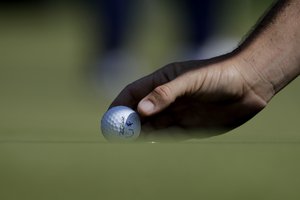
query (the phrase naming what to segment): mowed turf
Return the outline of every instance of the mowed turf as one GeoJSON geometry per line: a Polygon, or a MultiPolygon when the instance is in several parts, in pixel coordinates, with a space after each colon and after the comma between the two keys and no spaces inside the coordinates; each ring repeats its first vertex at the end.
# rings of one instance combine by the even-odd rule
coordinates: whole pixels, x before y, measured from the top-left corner
{"type": "Polygon", "coordinates": [[[93,46],[92,35],[89,31],[90,22],[81,11],[74,8],[50,14],[44,14],[40,17],[35,13],[2,13],[0,37],[0,162],[0,199],[10,200],[15,199],[73,199],[236,199],[299,199],[300,169],[300,129],[299,122],[300,82],[298,78],[276,96],[264,110],[244,125],[226,134],[208,139],[177,142],[171,140],[167,142],[127,144],[109,144],[102,138],[99,128],[99,119],[111,101],[104,95],[95,95],[85,78],[90,51],[93,46]]]}

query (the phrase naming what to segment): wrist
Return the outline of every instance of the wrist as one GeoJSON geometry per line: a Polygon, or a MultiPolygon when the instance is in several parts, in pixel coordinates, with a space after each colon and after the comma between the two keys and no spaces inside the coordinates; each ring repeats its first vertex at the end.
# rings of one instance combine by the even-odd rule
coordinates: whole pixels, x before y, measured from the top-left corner
{"type": "Polygon", "coordinates": [[[269,102],[276,93],[276,87],[273,83],[269,78],[270,78],[267,71],[263,71],[262,69],[272,68],[273,63],[268,63],[263,59],[261,59],[252,53],[245,51],[243,51],[234,56],[234,60],[236,60],[235,65],[237,70],[240,74],[244,81],[248,92],[252,92],[265,102],[269,102]]]}
{"type": "Polygon", "coordinates": [[[278,92],[290,82],[298,76],[300,72],[300,54],[299,50],[300,40],[300,30],[299,25],[300,11],[300,2],[296,0],[289,1],[279,1],[274,6],[271,12],[268,13],[253,32],[234,53],[238,58],[239,62],[238,67],[239,70],[245,78],[250,88],[257,94],[267,101],[268,101],[278,92]]]}
{"type": "Polygon", "coordinates": [[[300,72],[300,59],[296,49],[291,44],[286,46],[282,45],[280,49],[277,44],[269,40],[264,39],[256,41],[240,50],[237,54],[239,65],[239,69],[245,77],[250,87],[260,96],[268,102],[271,98],[283,88],[290,82],[298,76],[300,72]]]}

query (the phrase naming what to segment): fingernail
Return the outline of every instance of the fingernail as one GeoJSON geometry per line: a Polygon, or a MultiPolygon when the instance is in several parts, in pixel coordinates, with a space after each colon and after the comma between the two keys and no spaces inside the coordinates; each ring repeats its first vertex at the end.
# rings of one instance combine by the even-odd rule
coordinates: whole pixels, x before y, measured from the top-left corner
{"type": "Polygon", "coordinates": [[[147,100],[142,100],[144,101],[140,102],[139,109],[143,112],[147,114],[151,114],[154,110],[154,106],[155,107],[153,103],[151,101],[147,100]]]}

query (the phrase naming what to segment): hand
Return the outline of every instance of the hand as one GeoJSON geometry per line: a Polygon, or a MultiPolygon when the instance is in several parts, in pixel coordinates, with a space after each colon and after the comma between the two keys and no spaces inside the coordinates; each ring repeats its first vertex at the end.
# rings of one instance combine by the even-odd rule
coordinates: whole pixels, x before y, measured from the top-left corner
{"type": "Polygon", "coordinates": [[[219,130],[215,133],[221,133],[236,127],[244,123],[265,107],[272,97],[300,74],[300,55],[299,51],[300,37],[299,19],[300,15],[300,2],[296,0],[288,1],[278,1],[260,22],[255,29],[234,52],[220,57],[202,61],[193,61],[170,64],[148,76],[136,81],[125,88],[113,102],[111,106],[122,105],[131,107],[139,112],[142,117],[144,131],[147,126],[158,129],[169,127],[180,127],[190,130],[196,128],[200,134],[202,130],[209,134],[213,130],[219,130]]]}
{"type": "MultiPolygon", "coordinates": [[[[124,105],[137,110],[142,117],[143,123],[143,128],[161,129],[169,127],[180,127],[186,129],[196,129],[215,134],[223,133],[244,123],[265,107],[267,102],[253,90],[253,86],[248,81],[249,75],[239,70],[240,66],[238,60],[233,58],[229,59],[224,56],[222,57],[201,61],[190,61],[170,64],[149,75],[130,84],[123,90],[113,102],[110,106],[124,105]]],[[[203,137],[200,135],[189,135],[192,137],[203,137]]]]}

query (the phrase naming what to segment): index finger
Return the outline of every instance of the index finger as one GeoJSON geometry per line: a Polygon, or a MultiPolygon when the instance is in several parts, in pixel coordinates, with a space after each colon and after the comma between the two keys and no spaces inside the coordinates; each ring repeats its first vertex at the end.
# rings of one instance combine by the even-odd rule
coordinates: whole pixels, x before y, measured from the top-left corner
{"type": "Polygon", "coordinates": [[[133,109],[135,109],[141,99],[153,90],[154,88],[153,74],[151,74],[136,81],[126,86],[119,94],[111,104],[109,108],[116,106],[121,105],[129,107],[133,109]]]}
{"type": "Polygon", "coordinates": [[[138,80],[132,83],[125,87],[115,99],[112,103],[109,108],[120,105],[127,106],[135,110],[139,102],[147,95],[157,87],[170,81],[174,79],[179,75],[189,70],[194,68],[199,65],[199,61],[188,61],[190,62],[178,63],[171,63],[149,75],[138,80]]]}

